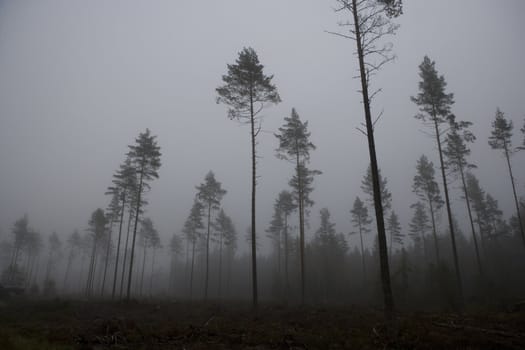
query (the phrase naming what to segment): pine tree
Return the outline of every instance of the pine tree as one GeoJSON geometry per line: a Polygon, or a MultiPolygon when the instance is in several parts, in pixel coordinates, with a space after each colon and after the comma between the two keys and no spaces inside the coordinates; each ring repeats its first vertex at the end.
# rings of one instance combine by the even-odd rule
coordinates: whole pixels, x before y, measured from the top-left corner
{"type": "Polygon", "coordinates": [[[220,299],[222,295],[222,274],[223,268],[222,264],[223,260],[223,248],[225,240],[229,237],[235,234],[235,229],[231,218],[227,215],[223,209],[221,209],[218,214],[216,220],[214,224],[214,228],[218,237],[219,248],[218,281],[218,298],[220,299]]]}
{"type": "Polygon", "coordinates": [[[126,299],[129,301],[131,297],[131,288],[133,268],[135,244],[139,219],[142,209],[144,192],[150,189],[149,181],[159,177],[157,172],[161,165],[160,158],[160,148],[157,144],[155,136],[151,135],[148,128],[144,133],[140,133],[138,138],[135,141],[135,145],[130,145],[128,155],[137,175],[138,180],[138,184],[136,192],[136,199],[134,211],[135,216],[130,258],[127,291],[126,299]]]}
{"type": "Polygon", "coordinates": [[[390,235],[390,258],[392,258],[392,253],[394,244],[403,246],[403,241],[404,235],[401,230],[401,226],[399,220],[399,218],[396,213],[392,211],[387,221],[387,231],[390,235]]]}
{"type": "Polygon", "coordinates": [[[139,245],[143,248],[143,252],[142,267],[140,284],[139,291],[139,295],[142,296],[143,292],[144,276],[146,263],[147,249],[153,247],[157,238],[158,240],[158,233],[154,226],[153,221],[149,218],[145,218],[141,220],[141,228],[138,233],[140,238],[139,241],[139,245]]]}
{"type": "Polygon", "coordinates": [[[467,189],[469,196],[470,201],[472,204],[472,208],[476,215],[476,219],[475,221],[478,225],[480,239],[483,250],[486,255],[486,238],[490,237],[492,229],[490,224],[488,223],[487,218],[488,214],[487,209],[487,205],[485,197],[485,192],[481,187],[477,178],[469,171],[466,175],[466,183],[467,189]]]}
{"type": "Polygon", "coordinates": [[[82,244],[80,235],[78,230],[74,230],[68,238],[67,243],[69,249],[69,253],[66,266],[62,289],[65,290],[66,284],[68,281],[69,273],[74,259],[76,255],[80,253],[81,248],[81,244],[82,244]]]}
{"type": "Polygon", "coordinates": [[[93,292],[95,275],[96,269],[96,263],[97,251],[99,243],[103,238],[106,231],[107,219],[102,209],[98,208],[92,214],[90,220],[88,224],[89,226],[88,231],[91,235],[91,256],[89,266],[87,283],[86,288],[86,296],[91,297],[93,292]]]}
{"type": "Polygon", "coordinates": [[[511,139],[512,135],[513,125],[512,121],[508,121],[505,117],[503,112],[501,112],[498,107],[495,118],[492,124],[493,129],[491,132],[488,143],[494,149],[503,151],[503,154],[507,162],[513,193],[519,230],[524,244],[525,246],[525,231],[523,226],[523,222],[521,217],[518,199],[516,191],[514,178],[510,161],[510,158],[513,152],[511,139]]]}
{"type": "MultiPolygon", "coordinates": [[[[284,117],[285,122],[283,126],[279,128],[279,133],[275,135],[279,142],[279,146],[276,151],[278,158],[292,162],[295,166],[295,180],[293,188],[295,189],[297,196],[297,205],[299,212],[300,256],[301,286],[301,297],[302,303],[304,303],[305,287],[305,260],[304,256],[305,236],[304,228],[306,199],[305,196],[306,188],[309,184],[307,179],[308,173],[305,174],[306,165],[310,159],[310,151],[315,150],[315,146],[310,140],[311,133],[308,130],[308,121],[303,123],[295,109],[292,109],[290,117],[284,117]]],[[[320,172],[311,171],[310,175],[320,174],[320,172]]]]}
{"type": "Polygon", "coordinates": [[[203,212],[204,207],[201,202],[195,199],[189,215],[184,224],[183,231],[185,235],[186,239],[191,245],[191,265],[189,287],[189,296],[191,300],[193,293],[193,276],[194,270],[195,254],[197,242],[202,236],[202,232],[201,231],[204,227],[202,220],[203,212]]]}
{"type": "Polygon", "coordinates": [[[368,209],[360,199],[359,197],[356,197],[355,202],[354,200],[353,208],[350,212],[352,216],[351,220],[354,225],[358,230],[360,238],[360,243],[362,263],[363,284],[366,284],[366,275],[365,258],[364,251],[363,234],[371,232],[369,226],[372,221],[368,215],[368,209]]]}
{"type": "Polygon", "coordinates": [[[368,142],[371,168],[375,210],[378,233],[378,237],[381,272],[381,277],[385,307],[385,317],[389,320],[393,319],[394,305],[391,287],[383,208],[382,204],[379,174],[375,145],[374,130],[374,124],[372,120],[371,103],[374,97],[380,90],[370,91],[371,77],[377,73],[383,65],[395,59],[391,52],[393,46],[389,43],[381,45],[381,39],[390,35],[394,35],[399,26],[391,22],[391,19],[397,17],[402,14],[402,0],[336,0],[341,5],[336,11],[349,11],[353,20],[339,24],[349,28],[349,34],[332,33],[348,39],[354,40],[356,44],[356,52],[359,64],[361,88],[365,118],[366,135],[368,142]]]}
{"type": "Polygon", "coordinates": [[[206,301],[208,294],[209,272],[209,257],[210,235],[212,211],[220,208],[220,202],[227,191],[222,189],[221,183],[216,180],[213,172],[209,171],[205,178],[205,182],[198,186],[197,187],[197,197],[205,207],[207,211],[207,227],[205,252],[206,258],[205,285],[204,283],[204,298],[206,301]]]}
{"type": "Polygon", "coordinates": [[[466,182],[466,177],[465,172],[477,166],[468,162],[467,157],[471,154],[467,144],[475,141],[475,136],[468,128],[473,123],[464,121],[456,121],[455,116],[451,115],[448,117],[449,121],[450,129],[446,137],[443,153],[445,157],[445,163],[448,170],[455,174],[459,175],[461,182],[469,219],[479,273],[483,276],[483,271],[474,224],[470,203],[469,194],[466,182]]]}
{"type": "Polygon", "coordinates": [[[436,217],[437,211],[441,208],[444,203],[440,195],[439,187],[435,179],[435,172],[433,164],[425,155],[422,155],[417,162],[416,167],[416,174],[413,180],[413,191],[423,200],[427,203],[429,210],[432,228],[432,232],[436,258],[436,263],[439,263],[440,258],[439,249],[439,245],[437,233],[436,217]]]}
{"type": "MultiPolygon", "coordinates": [[[[381,194],[382,206],[384,213],[391,209],[392,201],[392,193],[388,190],[387,185],[388,182],[386,177],[384,178],[382,177],[380,169],[378,169],[378,176],[380,187],[381,194]]],[[[362,179],[361,188],[366,195],[369,196],[370,202],[374,203],[374,197],[373,180],[371,166],[369,166],[365,175],[362,179]]]]}
{"type": "Polygon", "coordinates": [[[170,292],[174,292],[175,286],[175,267],[177,258],[183,251],[183,245],[181,237],[178,234],[174,233],[173,234],[169,244],[170,256],[171,261],[170,262],[169,288],[170,292]]]}
{"type": "Polygon", "coordinates": [[[429,218],[422,203],[418,201],[410,207],[415,210],[409,225],[409,234],[416,244],[418,246],[422,249],[423,253],[425,252],[425,238],[426,234],[430,228],[429,222],[429,218]]]}
{"type": "Polygon", "coordinates": [[[263,71],[264,66],[259,61],[257,54],[253,48],[244,48],[239,54],[235,64],[228,64],[228,74],[222,77],[224,84],[216,89],[218,96],[217,101],[225,104],[229,106],[228,115],[231,119],[235,119],[243,123],[250,125],[252,168],[251,222],[251,227],[252,245],[251,249],[252,255],[252,280],[253,306],[257,307],[258,300],[257,287],[256,242],[256,139],[261,129],[261,118],[260,113],[263,109],[265,105],[271,103],[276,104],[281,101],[276,88],[272,83],[273,76],[266,76],[263,71]]]}
{"type": "Polygon", "coordinates": [[[442,149],[442,134],[441,125],[446,124],[452,104],[454,103],[453,94],[445,92],[446,84],[444,77],[439,75],[435,67],[435,63],[425,56],[423,61],[419,67],[420,73],[419,92],[417,96],[411,98],[412,102],[419,106],[421,112],[414,117],[420,120],[433,130],[435,139],[438,147],[438,154],[440,162],[441,172],[445,197],[445,202],[449,226],[456,279],[460,308],[463,303],[463,291],[461,275],[456,244],[456,236],[454,228],[449,196],[448,184],[445,172],[445,166],[442,149]]]}
{"type": "MultiPolygon", "coordinates": [[[[136,195],[137,183],[136,173],[131,163],[131,159],[127,157],[124,163],[120,165],[119,169],[113,176],[113,186],[108,188],[107,194],[118,197],[120,201],[120,206],[118,210],[121,216],[116,220],[119,224],[117,243],[117,248],[113,280],[112,293],[112,299],[114,299],[116,291],[117,278],[120,255],[120,251],[122,235],[122,231],[126,206],[130,208],[129,216],[132,217],[131,200],[136,195]]],[[[124,277],[126,259],[124,259],[122,265],[121,294],[122,292],[122,285],[124,277]]],[[[129,238],[129,223],[128,226],[125,249],[125,257],[127,254],[127,250],[129,238]]]]}

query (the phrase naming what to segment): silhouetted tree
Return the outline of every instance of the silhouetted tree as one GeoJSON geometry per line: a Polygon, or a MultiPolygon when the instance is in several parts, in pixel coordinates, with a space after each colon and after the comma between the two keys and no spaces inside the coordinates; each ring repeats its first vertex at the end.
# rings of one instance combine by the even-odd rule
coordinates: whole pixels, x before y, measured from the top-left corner
{"type": "Polygon", "coordinates": [[[222,288],[222,273],[223,267],[222,268],[223,255],[223,249],[225,238],[233,234],[235,230],[232,220],[224,211],[225,210],[221,209],[218,214],[215,221],[214,226],[216,232],[217,240],[219,244],[219,253],[218,276],[218,298],[221,298],[222,288]]]}
{"type": "Polygon", "coordinates": [[[453,222],[448,189],[448,184],[445,172],[445,166],[442,149],[442,134],[441,125],[446,123],[450,113],[450,109],[454,101],[452,93],[445,93],[446,84],[447,85],[443,76],[439,76],[435,67],[435,63],[425,56],[423,62],[419,65],[420,73],[419,92],[417,96],[410,98],[419,108],[422,113],[417,114],[415,117],[433,129],[438,148],[445,199],[450,233],[457,287],[460,303],[461,306],[463,302],[463,290],[456,243],[456,237],[453,222]]]}
{"type": "Polygon", "coordinates": [[[195,259],[195,254],[197,241],[201,238],[202,234],[201,230],[205,227],[204,226],[202,221],[203,211],[203,206],[201,202],[195,199],[189,215],[184,224],[183,232],[186,236],[186,240],[190,242],[192,250],[191,255],[191,265],[189,287],[189,295],[190,299],[192,298],[193,284],[194,263],[195,259]]]}
{"type": "Polygon", "coordinates": [[[29,227],[27,214],[15,222],[12,229],[13,239],[13,250],[10,263],[8,276],[10,280],[14,280],[14,274],[19,270],[18,263],[20,253],[24,248],[27,242],[27,239],[31,231],[29,227]]]}
{"type": "Polygon", "coordinates": [[[96,266],[96,260],[98,244],[103,237],[105,233],[107,222],[107,220],[103,210],[98,207],[92,214],[88,224],[89,226],[88,230],[91,234],[91,256],[89,266],[87,283],[86,288],[86,296],[91,297],[94,286],[94,282],[96,266]]]}
{"type": "Polygon", "coordinates": [[[149,181],[159,177],[157,171],[161,167],[160,156],[160,148],[157,144],[155,136],[151,135],[148,128],[145,133],[139,133],[139,137],[135,140],[135,145],[130,145],[128,155],[136,172],[138,180],[138,184],[136,193],[137,197],[134,211],[135,216],[129,268],[127,292],[127,299],[129,302],[131,295],[131,289],[133,266],[134,255],[136,236],[139,219],[141,213],[142,199],[144,192],[150,188],[149,181]]]}
{"type": "Polygon", "coordinates": [[[330,221],[330,211],[326,208],[320,209],[320,225],[315,234],[313,242],[314,251],[318,253],[319,257],[317,262],[320,273],[319,277],[322,282],[320,283],[325,302],[329,295],[336,286],[336,281],[342,277],[333,272],[339,269],[344,263],[344,257],[348,248],[346,241],[342,233],[336,233],[335,224],[330,221]]]}
{"type": "Polygon", "coordinates": [[[222,189],[221,183],[216,180],[213,172],[209,171],[205,178],[205,182],[196,187],[198,192],[197,197],[206,209],[207,213],[207,229],[205,245],[206,264],[205,273],[204,298],[206,301],[208,294],[209,272],[209,257],[210,235],[212,211],[220,208],[220,202],[227,191],[222,189]]]}
{"type": "Polygon", "coordinates": [[[257,285],[256,250],[256,157],[256,139],[261,129],[261,118],[259,114],[263,109],[266,104],[276,104],[281,101],[276,88],[272,83],[273,76],[266,76],[263,71],[264,66],[259,61],[257,54],[253,48],[245,48],[240,52],[236,63],[227,65],[228,71],[227,75],[221,76],[224,84],[216,89],[218,95],[217,102],[223,103],[229,106],[228,115],[231,119],[235,119],[250,126],[252,165],[251,227],[252,231],[252,274],[253,304],[255,308],[258,302],[257,285]],[[256,127],[257,122],[260,124],[256,127]]]}
{"type": "Polygon", "coordinates": [[[514,178],[510,161],[510,157],[513,152],[511,139],[512,135],[513,125],[512,121],[508,121],[505,117],[503,112],[501,112],[498,107],[495,118],[492,124],[493,129],[491,132],[488,143],[494,149],[503,151],[503,154],[507,162],[509,174],[512,186],[513,193],[516,209],[516,213],[520,233],[524,244],[525,244],[525,233],[521,217],[518,198],[516,191],[514,178]]]}
{"type": "Polygon", "coordinates": [[[152,250],[152,256],[151,267],[150,280],[149,293],[150,297],[152,296],[153,282],[153,280],[155,272],[156,254],[157,250],[162,248],[161,239],[160,241],[160,236],[156,230],[155,230],[152,235],[149,241],[150,241],[150,247],[152,250]]]}
{"type": "Polygon", "coordinates": [[[140,236],[139,244],[143,249],[143,253],[142,268],[139,292],[142,297],[143,289],[144,275],[146,263],[147,249],[153,247],[155,240],[158,240],[158,233],[153,224],[152,220],[149,218],[145,218],[141,220],[141,228],[139,232],[139,238],[140,236]]]}
{"type": "Polygon", "coordinates": [[[468,189],[466,183],[466,177],[465,172],[477,166],[468,162],[467,157],[471,154],[467,144],[475,141],[475,135],[467,128],[473,123],[464,121],[456,121],[455,116],[451,115],[448,117],[449,121],[450,129],[446,137],[443,153],[445,157],[445,163],[448,170],[454,174],[459,175],[461,182],[469,219],[479,273],[483,276],[483,270],[478,245],[477,239],[474,227],[474,222],[471,209],[468,189]]]}
{"type": "Polygon", "coordinates": [[[80,233],[75,229],[68,238],[67,243],[69,249],[69,253],[67,261],[66,267],[63,284],[63,289],[65,290],[66,283],[68,282],[69,273],[74,259],[80,252],[82,243],[80,233]]]}
{"type": "Polygon", "coordinates": [[[422,203],[418,201],[410,207],[414,209],[414,213],[411,219],[409,226],[409,234],[416,244],[418,246],[422,249],[423,255],[425,255],[425,236],[427,232],[431,227],[429,224],[429,218],[422,203]]]}
{"type": "MultiPolygon", "coordinates": [[[[382,206],[384,213],[391,209],[392,195],[390,191],[388,190],[387,185],[388,182],[386,177],[384,178],[382,177],[380,168],[378,170],[378,175],[380,186],[381,194],[382,206]]],[[[372,171],[370,166],[369,166],[365,175],[362,180],[361,188],[366,195],[368,195],[371,203],[374,203],[374,193],[372,171]]]]}
{"type": "Polygon", "coordinates": [[[174,233],[171,239],[169,244],[170,256],[170,267],[169,284],[169,288],[172,293],[175,287],[175,265],[178,257],[183,251],[183,245],[181,237],[178,234],[174,233]]]}
{"type": "Polygon", "coordinates": [[[436,258],[436,262],[439,263],[440,258],[437,232],[436,217],[437,211],[443,206],[443,200],[441,199],[439,187],[435,179],[435,172],[433,164],[425,155],[422,155],[416,165],[416,174],[413,180],[413,191],[423,200],[427,203],[429,209],[432,228],[432,232],[436,258]]]}
{"type": "Polygon", "coordinates": [[[377,223],[382,286],[385,306],[385,317],[390,320],[393,316],[394,304],[391,287],[384,219],[381,195],[379,173],[376,155],[374,132],[374,122],[372,121],[371,102],[378,90],[370,92],[370,79],[385,64],[395,58],[391,53],[392,45],[388,43],[380,46],[381,40],[386,36],[395,34],[398,27],[390,20],[402,14],[402,0],[336,0],[340,5],[336,11],[349,11],[353,20],[339,24],[344,27],[348,27],[349,34],[332,33],[355,41],[360,74],[361,88],[365,118],[366,134],[368,141],[374,196],[374,203],[377,223]]]}
{"type": "MultiPolygon", "coordinates": [[[[122,230],[124,222],[124,217],[126,206],[130,207],[129,214],[130,219],[132,216],[131,201],[137,189],[137,181],[135,169],[132,166],[130,158],[128,156],[125,161],[113,176],[113,186],[109,188],[107,193],[113,195],[117,195],[120,201],[120,206],[119,210],[120,216],[118,219],[119,225],[115,263],[115,267],[113,279],[112,294],[112,299],[114,299],[116,291],[117,278],[120,255],[120,251],[122,235],[122,230]]],[[[120,289],[122,294],[122,286],[124,275],[126,261],[124,260],[122,266],[122,276],[120,289]]],[[[129,219],[126,239],[125,254],[126,256],[129,238],[129,219]]]]}
{"type": "MultiPolygon", "coordinates": [[[[59,257],[62,244],[56,232],[54,232],[49,236],[48,245],[48,259],[46,271],[45,281],[50,282],[51,280],[51,275],[59,257]]],[[[53,283],[54,285],[54,280],[53,283]]]]}
{"type": "Polygon", "coordinates": [[[354,225],[358,230],[360,238],[360,243],[362,264],[363,282],[365,285],[366,281],[366,275],[365,258],[364,251],[363,234],[371,232],[369,226],[372,221],[368,215],[368,209],[360,199],[359,197],[356,197],[353,206],[352,210],[350,212],[352,216],[351,220],[354,225]]]}
{"type": "MultiPolygon", "coordinates": [[[[300,250],[301,291],[301,299],[304,304],[305,284],[305,260],[304,256],[305,234],[304,230],[305,200],[306,179],[304,179],[302,169],[306,169],[306,165],[310,159],[310,151],[315,150],[315,146],[310,140],[311,133],[308,130],[308,121],[303,123],[295,109],[292,109],[290,117],[284,117],[285,122],[283,126],[279,128],[279,133],[275,135],[279,142],[279,146],[276,150],[278,158],[292,162],[295,166],[295,171],[296,185],[294,188],[297,194],[297,205],[299,212],[299,228],[300,250]]],[[[312,171],[311,175],[315,175],[312,171]]]]}
{"type": "Polygon", "coordinates": [[[401,230],[401,226],[399,220],[399,218],[393,210],[387,220],[387,226],[386,228],[390,235],[390,258],[392,257],[392,253],[394,244],[403,246],[403,239],[404,235],[401,230]]]}

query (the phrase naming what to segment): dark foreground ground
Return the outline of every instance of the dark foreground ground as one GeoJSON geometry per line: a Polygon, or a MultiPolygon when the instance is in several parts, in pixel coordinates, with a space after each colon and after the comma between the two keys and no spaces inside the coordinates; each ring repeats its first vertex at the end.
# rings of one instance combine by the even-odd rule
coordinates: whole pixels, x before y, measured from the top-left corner
{"type": "Polygon", "coordinates": [[[393,327],[387,329],[380,312],[354,307],[337,308],[333,307],[292,307],[288,308],[266,305],[261,306],[257,312],[252,312],[248,304],[229,304],[221,306],[217,304],[162,302],[133,302],[125,304],[104,302],[11,300],[0,302],[0,349],[206,349],[436,349],[525,349],[525,313],[475,313],[462,315],[426,313],[404,314],[397,316],[393,327]]]}

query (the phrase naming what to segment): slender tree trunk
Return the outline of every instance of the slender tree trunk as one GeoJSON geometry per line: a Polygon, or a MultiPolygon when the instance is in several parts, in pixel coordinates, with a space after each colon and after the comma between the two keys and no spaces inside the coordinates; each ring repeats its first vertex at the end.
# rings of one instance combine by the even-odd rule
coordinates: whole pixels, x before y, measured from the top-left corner
{"type": "Polygon", "coordinates": [[[196,241],[195,237],[192,241],[192,254],[191,261],[190,280],[190,288],[189,292],[190,300],[192,299],[193,281],[194,268],[195,252],[195,247],[196,241]]]}
{"type": "Polygon", "coordinates": [[[133,268],[134,254],[137,230],[140,212],[142,192],[143,188],[143,183],[144,169],[141,169],[140,176],[139,185],[137,195],[136,209],[135,216],[135,220],[133,234],[131,249],[130,262],[128,279],[127,294],[126,298],[129,302],[131,295],[131,288],[133,268]]]}
{"type": "Polygon", "coordinates": [[[143,289],[144,275],[146,262],[147,244],[146,239],[144,239],[143,259],[142,264],[142,268],[140,284],[139,294],[142,298],[143,293],[143,289]]]}
{"type": "Polygon", "coordinates": [[[440,260],[439,248],[439,244],[438,240],[436,227],[435,216],[433,205],[431,200],[429,197],[428,201],[429,203],[429,207],[431,215],[432,231],[434,242],[436,258],[436,265],[438,265],[440,260]]]}
{"type": "Polygon", "coordinates": [[[289,277],[288,264],[288,260],[289,256],[288,255],[289,251],[288,242],[288,225],[287,223],[288,219],[288,215],[285,215],[284,222],[285,226],[284,237],[284,256],[285,284],[285,293],[286,301],[288,301],[289,295],[289,277]]]}
{"type": "Polygon", "coordinates": [[[62,290],[65,292],[66,286],[66,284],[70,270],[72,263],[74,250],[72,248],[68,257],[66,269],[63,282],[62,290]]]}
{"type": "MultiPolygon", "coordinates": [[[[186,239],[186,254],[185,271],[185,279],[183,280],[188,281],[189,279],[189,248],[190,244],[189,239],[186,239]]],[[[189,295],[188,290],[186,290],[187,294],[188,295],[189,295]]]]}
{"type": "Polygon", "coordinates": [[[461,309],[463,305],[463,290],[460,270],[455,237],[455,229],[454,231],[449,195],[444,163],[441,144],[440,134],[435,111],[432,116],[434,123],[435,130],[439,156],[440,160],[440,164],[442,177],[445,196],[445,203],[447,211],[449,226],[452,249],[456,278],[460,307],[461,309]]]}
{"type": "Polygon", "coordinates": [[[359,63],[363,100],[368,141],[372,175],[374,198],[374,202],[378,232],[379,249],[380,257],[381,276],[385,308],[385,317],[389,320],[393,319],[394,303],[391,286],[388,257],[382,204],[379,179],[372,119],[371,115],[366,73],[362,44],[360,23],[358,15],[357,0],[352,0],[352,11],[354,19],[354,25],[359,63]]]}
{"type": "Polygon", "coordinates": [[[204,296],[204,300],[207,300],[208,292],[209,270],[209,248],[210,236],[211,214],[211,202],[209,202],[208,205],[207,229],[206,244],[206,262],[205,279],[204,296]]]}
{"type": "Polygon", "coordinates": [[[94,240],[93,245],[91,256],[87,282],[86,289],[86,296],[90,298],[91,294],[93,283],[93,279],[95,263],[96,253],[97,243],[97,239],[96,234],[93,239],[94,240]]]}
{"type": "Polygon", "coordinates": [[[122,273],[120,287],[119,295],[119,299],[122,300],[123,293],[124,287],[124,282],[126,269],[126,265],[128,252],[128,247],[130,232],[131,223],[133,215],[132,216],[133,212],[130,206],[128,221],[127,228],[127,233],[126,237],[124,255],[122,267],[122,273]]]}
{"type": "Polygon", "coordinates": [[[305,268],[304,245],[305,241],[304,222],[304,204],[303,181],[302,176],[300,168],[300,162],[297,144],[297,139],[296,141],[296,169],[298,181],[298,202],[299,218],[300,240],[300,270],[301,284],[301,304],[304,304],[305,300],[305,268]]]}
{"type": "Polygon", "coordinates": [[[222,243],[223,237],[223,233],[221,230],[219,238],[219,252],[218,279],[218,298],[220,301],[221,297],[222,279],[222,249],[223,241],[222,243]]]}
{"type": "Polygon", "coordinates": [[[118,276],[118,269],[120,253],[120,249],[122,232],[123,223],[125,208],[126,197],[125,194],[122,197],[122,201],[120,217],[119,228],[116,257],[114,273],[113,280],[112,293],[111,297],[113,301],[115,296],[117,280],[118,276]]]}
{"type": "Polygon", "coordinates": [[[150,299],[152,296],[153,278],[155,263],[156,249],[157,248],[153,247],[152,260],[151,267],[150,282],[149,289],[149,293],[150,299]]]}
{"type": "Polygon", "coordinates": [[[506,142],[504,145],[505,156],[507,161],[507,163],[510,177],[512,186],[513,193],[516,209],[516,213],[519,225],[521,236],[524,244],[525,246],[525,233],[519,207],[519,203],[516,191],[514,179],[510,162],[509,152],[507,146],[506,142]]]}
{"type": "Polygon", "coordinates": [[[472,234],[475,250],[477,263],[480,276],[483,276],[483,270],[479,251],[477,239],[474,227],[474,224],[470,205],[470,201],[465,179],[464,173],[462,167],[460,167],[460,174],[462,182],[463,189],[465,197],[465,202],[466,202],[469,219],[472,234]]]}
{"type": "Polygon", "coordinates": [[[252,270],[252,287],[253,307],[257,309],[258,303],[257,271],[256,244],[256,147],[255,136],[256,138],[254,122],[255,123],[254,117],[255,119],[253,104],[253,92],[250,88],[250,110],[251,132],[252,160],[252,186],[251,209],[251,230],[252,270]]]}
{"type": "Polygon", "coordinates": [[[109,258],[111,245],[111,241],[113,222],[113,218],[109,226],[108,236],[108,240],[106,248],[105,262],[103,278],[102,282],[101,293],[101,297],[103,297],[104,293],[107,270],[109,262],[109,258]]]}
{"type": "Polygon", "coordinates": [[[361,218],[359,218],[359,228],[360,242],[361,250],[362,266],[363,286],[364,288],[366,285],[366,269],[365,265],[364,246],[363,240],[362,227],[361,218]]]}

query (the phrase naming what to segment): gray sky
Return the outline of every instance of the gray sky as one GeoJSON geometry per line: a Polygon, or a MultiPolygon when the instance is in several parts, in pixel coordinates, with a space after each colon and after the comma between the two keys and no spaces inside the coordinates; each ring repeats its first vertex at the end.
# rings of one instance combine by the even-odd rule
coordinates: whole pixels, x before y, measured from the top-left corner
{"type": "MultiPolygon", "coordinates": [[[[292,166],[275,158],[276,138],[272,135],[295,106],[303,120],[308,120],[313,140],[319,149],[312,153],[312,166],[324,172],[316,181],[311,232],[316,228],[319,208],[328,207],[340,231],[350,231],[348,212],[356,195],[363,196],[359,185],[369,161],[365,137],[355,129],[364,118],[357,89],[354,43],[324,32],[338,30],[334,1],[294,0],[153,1],[124,0],[116,1],[29,0],[0,2],[0,229],[6,234],[16,219],[28,212],[31,225],[46,235],[54,230],[61,234],[85,228],[92,210],[108,205],[104,192],[133,139],[148,126],[157,137],[163,154],[159,180],[153,183],[147,211],[165,238],[180,229],[192,203],[196,187],[211,168],[228,192],[223,201],[225,210],[233,217],[239,231],[244,234],[249,222],[250,185],[249,130],[226,117],[226,107],[215,103],[215,88],[219,85],[227,63],[232,63],[243,46],[252,46],[279,89],[283,102],[264,111],[266,117],[259,143],[258,230],[260,236],[270,220],[274,198],[292,175],[292,166]]],[[[460,118],[474,122],[473,130],[479,139],[472,148],[472,160],[480,167],[476,172],[484,188],[496,197],[507,212],[512,210],[511,189],[503,158],[486,144],[491,124],[498,105],[515,124],[515,144],[520,143],[525,109],[525,47],[523,43],[525,2],[521,0],[491,1],[486,0],[406,1],[399,32],[392,40],[397,60],[383,69],[372,84],[384,89],[372,106],[376,114],[383,109],[385,113],[375,130],[382,173],[388,178],[395,208],[406,228],[410,213],[408,206],[415,200],[411,187],[416,159],[424,152],[437,164],[434,142],[420,131],[423,125],[413,118],[418,109],[408,98],[417,93],[418,67],[425,53],[435,60],[457,102],[452,111],[460,118]]],[[[525,151],[512,158],[520,195],[525,195],[525,151]]],[[[464,205],[460,201],[454,206],[461,215],[464,205]]],[[[452,197],[460,198],[456,189],[452,197]]]]}

